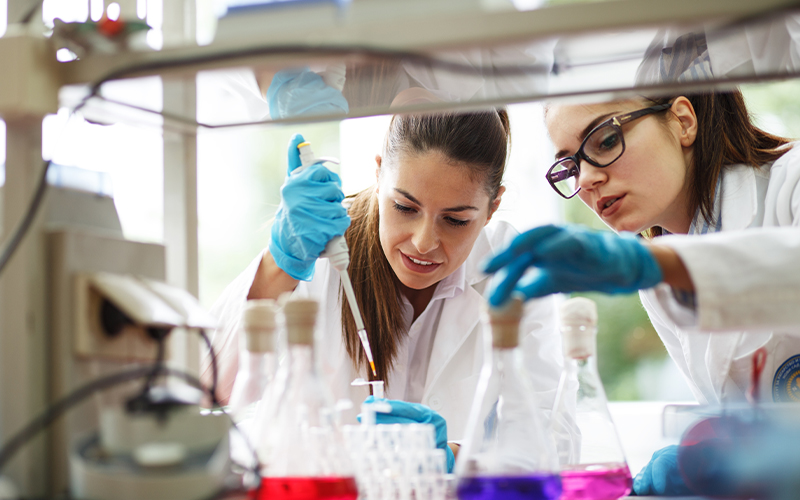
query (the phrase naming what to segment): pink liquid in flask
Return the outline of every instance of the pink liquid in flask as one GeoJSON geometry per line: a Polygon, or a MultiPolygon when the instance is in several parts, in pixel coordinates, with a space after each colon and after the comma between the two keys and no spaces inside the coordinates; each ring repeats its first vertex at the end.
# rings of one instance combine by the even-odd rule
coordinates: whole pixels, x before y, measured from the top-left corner
{"type": "Polygon", "coordinates": [[[632,482],[630,471],[626,464],[614,463],[606,464],[584,464],[567,469],[561,471],[563,494],[560,500],[613,500],[627,495],[631,492],[632,482]]]}

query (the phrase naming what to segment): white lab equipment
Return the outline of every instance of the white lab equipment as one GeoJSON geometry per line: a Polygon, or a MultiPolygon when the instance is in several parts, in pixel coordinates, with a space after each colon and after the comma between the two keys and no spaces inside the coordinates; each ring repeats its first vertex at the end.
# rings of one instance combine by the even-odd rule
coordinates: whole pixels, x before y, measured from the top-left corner
{"type": "MultiPolygon", "coordinates": [[[[596,345],[597,323],[597,306],[590,298],[578,297],[565,301],[560,307],[560,321],[564,347],[565,367],[559,387],[554,413],[566,407],[575,408],[575,417],[581,439],[572,441],[571,446],[559,446],[558,450],[564,500],[611,500],[630,494],[632,479],[616,429],[610,415],[604,389],[597,370],[596,345]],[[570,385],[577,379],[577,391],[570,385]]],[[[553,422],[554,432],[567,433],[557,428],[559,422],[553,422]]]]}
{"type": "Polygon", "coordinates": [[[349,425],[343,427],[344,442],[354,467],[359,490],[359,498],[366,500],[398,499],[443,500],[446,496],[446,458],[444,450],[436,448],[434,425],[428,424],[394,424],[376,425],[376,413],[391,413],[391,406],[383,400],[383,381],[366,381],[360,378],[353,381],[353,385],[372,385],[374,401],[361,404],[361,426],[349,425]]]}
{"type": "Polygon", "coordinates": [[[99,499],[127,498],[132,499],[145,497],[157,499],[182,498],[190,499],[222,488],[229,469],[228,431],[231,421],[223,414],[202,415],[199,407],[202,391],[184,384],[157,384],[164,355],[166,339],[173,328],[213,328],[216,322],[187,292],[153,280],[104,272],[79,274],[75,279],[76,322],[78,332],[75,349],[77,355],[93,359],[129,360],[134,356],[145,359],[156,345],[156,365],[150,369],[143,387],[132,393],[130,385],[98,396],[99,431],[78,440],[70,451],[70,476],[71,492],[75,497],[99,499]]]}
{"type": "MultiPolygon", "coordinates": [[[[320,257],[329,259],[334,268],[338,270],[348,303],[354,318],[359,337],[374,377],[377,375],[367,332],[359,308],[348,272],[349,258],[349,250],[344,236],[338,236],[331,240],[326,246],[320,257]]],[[[327,161],[339,164],[338,160],[331,158],[316,158],[308,142],[298,143],[298,150],[300,154],[301,166],[293,172],[297,172],[314,164],[327,161]]]]}

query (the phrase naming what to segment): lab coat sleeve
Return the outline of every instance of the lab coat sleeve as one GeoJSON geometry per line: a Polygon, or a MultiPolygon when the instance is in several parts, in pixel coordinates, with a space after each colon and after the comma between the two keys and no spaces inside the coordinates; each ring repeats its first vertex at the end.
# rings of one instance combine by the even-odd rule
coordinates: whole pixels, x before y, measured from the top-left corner
{"type": "MultiPolygon", "coordinates": [[[[797,217],[792,227],[768,227],[710,234],[699,237],[671,236],[661,238],[655,243],[669,246],[676,251],[689,272],[695,287],[697,307],[696,328],[707,331],[761,331],[772,328],[778,329],[800,324],[800,229],[797,217]]],[[[666,303],[670,298],[663,296],[661,302],[666,303]]]]}
{"type": "Polygon", "coordinates": [[[678,254],[689,273],[695,287],[697,310],[692,312],[677,305],[665,284],[656,289],[656,298],[668,316],[680,326],[708,331],[762,331],[800,325],[800,251],[800,148],[794,147],[770,166],[763,167],[757,174],[768,172],[768,188],[753,202],[763,209],[763,221],[757,217],[753,219],[738,215],[738,206],[723,207],[722,232],[698,236],[672,235],[655,239],[653,244],[669,246],[678,254]],[[735,227],[728,231],[723,229],[729,223],[735,227]]]}
{"type": "MultiPolygon", "coordinates": [[[[258,255],[236,279],[228,285],[212,307],[211,312],[218,320],[219,327],[211,334],[211,343],[215,353],[217,369],[217,397],[223,405],[227,403],[230,396],[238,369],[238,361],[240,344],[239,337],[242,313],[250,290],[264,253],[258,255]]],[[[200,379],[206,386],[210,386],[213,379],[212,357],[208,351],[204,351],[201,362],[200,379]]]]}

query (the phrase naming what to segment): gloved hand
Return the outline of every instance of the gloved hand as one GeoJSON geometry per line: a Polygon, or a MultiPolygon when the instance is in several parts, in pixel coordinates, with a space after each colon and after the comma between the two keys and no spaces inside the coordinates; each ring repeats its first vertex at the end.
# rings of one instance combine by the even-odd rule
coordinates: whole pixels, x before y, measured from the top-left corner
{"type": "Polygon", "coordinates": [[[349,104],[340,91],[327,85],[321,76],[313,72],[307,67],[283,70],[275,74],[266,94],[271,118],[276,119],[306,115],[345,114],[349,111],[349,104]]]}
{"type": "Polygon", "coordinates": [[[591,230],[580,226],[561,226],[548,225],[535,228],[516,237],[507,249],[490,259],[484,266],[484,271],[490,273],[500,271],[490,293],[489,302],[496,306],[505,302],[514,291],[520,292],[527,298],[535,298],[558,292],[593,291],[608,293],[629,293],[641,289],[653,287],[662,281],[662,273],[659,265],[648,249],[633,234],[591,230]],[[536,267],[538,272],[522,278],[529,267],[536,267]]]}
{"type": "Polygon", "coordinates": [[[672,445],[656,451],[650,461],[633,480],[633,494],[641,496],[648,495],[671,496],[688,496],[693,494],[685,484],[679,470],[677,462],[678,446],[672,445]]]}
{"type": "Polygon", "coordinates": [[[277,265],[294,279],[301,280],[310,280],[313,275],[316,260],[323,251],[327,243],[336,236],[343,235],[351,221],[342,203],[344,197],[339,176],[320,164],[315,164],[297,173],[291,173],[301,165],[297,145],[304,141],[303,135],[295,134],[289,142],[288,151],[288,175],[281,189],[281,201],[271,231],[269,250],[277,265]]]}
{"type": "MultiPolygon", "coordinates": [[[[381,400],[391,405],[392,409],[391,413],[376,413],[376,424],[409,424],[413,423],[432,424],[435,430],[436,447],[445,450],[447,463],[447,472],[451,473],[454,467],[455,459],[454,455],[447,441],[447,427],[445,419],[439,414],[425,405],[395,400],[381,400]]],[[[368,396],[364,402],[368,404],[375,401],[374,396],[368,396]]]]}

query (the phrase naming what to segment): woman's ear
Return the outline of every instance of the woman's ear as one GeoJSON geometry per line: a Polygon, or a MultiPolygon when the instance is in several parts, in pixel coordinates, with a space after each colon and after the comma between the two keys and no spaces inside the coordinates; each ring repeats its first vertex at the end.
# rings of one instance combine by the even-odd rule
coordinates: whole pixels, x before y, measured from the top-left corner
{"type": "Polygon", "coordinates": [[[673,102],[671,111],[678,121],[680,127],[678,139],[682,147],[687,148],[692,146],[696,139],[698,127],[698,123],[696,113],[689,99],[683,96],[679,96],[673,102]]]}
{"type": "Polygon", "coordinates": [[[382,159],[380,155],[376,155],[375,157],[376,167],[376,185],[375,190],[376,194],[378,192],[378,188],[380,175],[380,171],[382,163],[382,159]]]}
{"type": "Polygon", "coordinates": [[[498,191],[496,198],[491,202],[489,209],[488,218],[487,216],[486,224],[488,224],[492,217],[495,212],[496,212],[500,205],[502,196],[506,190],[505,186],[501,186],[498,191]]]}

